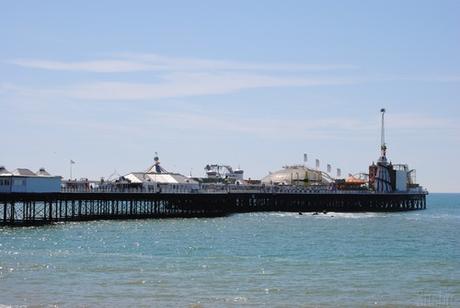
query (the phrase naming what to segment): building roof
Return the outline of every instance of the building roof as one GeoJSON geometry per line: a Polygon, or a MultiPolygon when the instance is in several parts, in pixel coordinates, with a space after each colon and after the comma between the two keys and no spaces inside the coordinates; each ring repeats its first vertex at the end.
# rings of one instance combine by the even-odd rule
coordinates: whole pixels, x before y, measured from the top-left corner
{"type": "Polygon", "coordinates": [[[50,174],[44,169],[46,168],[41,168],[37,171],[36,175],[41,176],[50,176],[50,174]]]}
{"type": "Polygon", "coordinates": [[[0,166],[0,175],[11,175],[11,171],[10,173],[4,166],[0,166]]]}
{"type": "Polygon", "coordinates": [[[30,170],[25,168],[16,168],[12,173],[13,175],[24,176],[36,176],[36,174],[30,170]]]}
{"type": "Polygon", "coordinates": [[[160,162],[159,157],[157,151],[155,154],[154,160],[154,164],[147,169],[146,173],[169,173],[164,168],[160,166],[160,162]]]}
{"type": "Polygon", "coordinates": [[[308,168],[302,165],[295,165],[293,166],[286,166],[282,169],[271,173],[263,178],[262,178],[261,182],[267,184],[292,184],[297,181],[309,181],[326,184],[328,181],[323,175],[321,171],[308,168]]]}
{"type": "Polygon", "coordinates": [[[154,164],[147,170],[147,173],[158,173],[158,174],[162,173],[166,173],[169,171],[167,171],[162,167],[160,166],[159,162],[154,164]]]}
{"type": "Polygon", "coordinates": [[[176,173],[169,172],[160,166],[160,161],[157,153],[155,153],[154,164],[148,168],[146,172],[132,172],[120,178],[121,181],[125,180],[131,183],[136,184],[147,183],[170,184],[199,184],[196,180],[192,179],[180,174],[176,173]]]}
{"type": "Polygon", "coordinates": [[[180,174],[172,173],[150,173],[138,172],[134,172],[122,177],[132,183],[148,183],[171,184],[197,184],[198,182],[192,179],[186,177],[180,174]]]}
{"type": "Polygon", "coordinates": [[[53,176],[47,172],[44,168],[40,168],[37,172],[37,173],[32,172],[30,169],[24,168],[18,168],[13,171],[14,172],[9,172],[5,167],[1,166],[0,167],[0,176],[5,177],[41,177],[58,178],[62,178],[59,176],[53,176]]]}

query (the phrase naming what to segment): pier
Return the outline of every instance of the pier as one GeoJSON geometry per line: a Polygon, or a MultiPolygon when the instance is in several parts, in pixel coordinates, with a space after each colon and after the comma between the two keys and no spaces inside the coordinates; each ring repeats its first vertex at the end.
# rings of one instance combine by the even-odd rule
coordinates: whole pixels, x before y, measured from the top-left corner
{"type": "Polygon", "coordinates": [[[426,208],[426,192],[390,193],[382,193],[351,191],[330,191],[326,192],[312,191],[234,191],[167,193],[130,192],[70,192],[48,193],[0,193],[0,226],[26,226],[50,224],[61,222],[118,219],[174,218],[187,217],[211,217],[224,216],[238,213],[272,211],[301,212],[386,212],[418,210],[426,208]]]}

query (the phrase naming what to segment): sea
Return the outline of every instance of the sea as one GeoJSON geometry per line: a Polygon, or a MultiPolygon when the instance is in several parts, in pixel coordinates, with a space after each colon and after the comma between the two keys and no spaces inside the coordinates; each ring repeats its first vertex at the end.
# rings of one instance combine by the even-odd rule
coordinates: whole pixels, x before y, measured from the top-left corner
{"type": "Polygon", "coordinates": [[[427,210],[390,213],[328,213],[324,214],[271,212],[239,214],[217,218],[159,219],[77,222],[37,227],[15,228],[0,228],[0,307],[239,307],[243,306],[298,307],[460,307],[460,194],[433,194],[427,196],[427,210]]]}

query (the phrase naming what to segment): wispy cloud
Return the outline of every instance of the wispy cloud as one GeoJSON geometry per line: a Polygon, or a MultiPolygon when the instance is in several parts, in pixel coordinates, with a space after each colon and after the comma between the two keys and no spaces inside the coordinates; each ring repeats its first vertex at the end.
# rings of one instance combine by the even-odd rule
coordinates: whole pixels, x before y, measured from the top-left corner
{"type": "Polygon", "coordinates": [[[349,136],[349,131],[360,132],[370,131],[372,127],[367,123],[356,119],[344,117],[308,118],[301,118],[290,117],[289,119],[283,118],[262,118],[255,116],[246,117],[226,115],[217,115],[200,113],[162,112],[156,112],[150,116],[154,116],[157,119],[155,125],[172,129],[192,131],[213,131],[218,134],[221,132],[226,132],[239,134],[242,133],[259,137],[274,138],[307,140],[322,139],[331,139],[342,138],[345,134],[349,136]]]}
{"type": "MultiPolygon", "coordinates": [[[[379,133],[378,118],[374,119],[338,116],[334,117],[300,117],[292,116],[288,118],[283,117],[271,118],[262,118],[255,115],[245,117],[228,115],[182,112],[156,112],[147,116],[156,118],[155,125],[173,130],[188,131],[201,131],[218,133],[225,132],[238,135],[242,133],[260,138],[276,139],[307,140],[374,140],[379,133]]],[[[457,133],[460,129],[460,125],[454,118],[433,116],[425,114],[392,114],[387,121],[391,132],[404,136],[422,139],[431,134],[437,135],[442,134],[445,139],[459,138],[457,133]]],[[[140,125],[153,125],[141,120],[140,125]]]]}
{"type": "Polygon", "coordinates": [[[107,59],[102,59],[87,61],[63,61],[39,59],[15,59],[8,61],[8,63],[28,68],[63,71],[77,71],[107,73],[122,72],[151,71],[202,71],[225,70],[255,70],[259,71],[263,70],[288,71],[327,71],[332,70],[353,69],[357,67],[347,64],[313,64],[279,63],[255,63],[221,60],[216,60],[189,58],[173,57],[169,57],[156,54],[121,54],[116,57],[107,59]]]}
{"type": "MultiPolygon", "coordinates": [[[[289,117],[267,118],[254,115],[243,117],[239,115],[201,112],[168,112],[151,111],[139,114],[131,120],[127,119],[121,123],[98,119],[87,119],[83,121],[73,121],[65,120],[58,115],[39,114],[33,113],[28,115],[28,122],[64,127],[71,127],[84,130],[94,130],[115,136],[143,136],[144,131],[168,131],[167,135],[183,134],[184,131],[210,137],[225,134],[251,136],[273,140],[365,140],[376,139],[379,131],[378,118],[373,119],[338,116],[334,117],[299,117],[293,116],[289,117]]],[[[415,138],[425,138],[429,132],[437,135],[442,134],[448,139],[453,137],[455,132],[460,131],[460,126],[453,118],[431,116],[426,114],[392,114],[387,121],[390,130],[394,133],[413,136],[415,138]]]]}
{"type": "Polygon", "coordinates": [[[35,59],[15,59],[8,62],[22,67],[40,69],[62,71],[74,71],[97,72],[103,73],[122,72],[145,71],[145,70],[154,69],[143,63],[131,61],[115,60],[97,60],[93,61],[71,62],[56,61],[35,59]]]}
{"type": "Polygon", "coordinates": [[[392,114],[386,121],[391,129],[402,130],[453,130],[460,131],[460,123],[450,118],[443,118],[439,117],[420,114],[401,113],[399,114],[392,114]]]}
{"type": "Polygon", "coordinates": [[[12,64],[27,68],[72,72],[87,72],[119,74],[130,72],[149,72],[149,77],[154,77],[157,82],[145,81],[145,74],[131,75],[129,81],[117,82],[104,80],[98,75],[87,82],[75,82],[69,85],[58,84],[54,87],[40,87],[40,89],[16,89],[18,93],[26,94],[35,93],[34,95],[73,98],[87,100],[153,100],[165,98],[210,95],[231,93],[247,89],[275,87],[290,87],[352,84],[357,82],[357,79],[319,75],[314,75],[314,72],[325,71],[354,69],[356,66],[345,64],[314,64],[278,63],[254,63],[223,60],[171,57],[154,54],[139,54],[126,53],[114,55],[112,58],[87,61],[63,61],[36,59],[15,59],[7,62],[12,64]]]}
{"type": "Polygon", "coordinates": [[[29,95],[32,93],[41,97],[45,96],[58,97],[62,97],[86,100],[153,100],[167,98],[212,95],[231,93],[247,89],[275,87],[283,87],[337,85],[352,84],[357,82],[357,80],[345,78],[314,78],[282,76],[226,72],[206,73],[194,73],[175,73],[165,74],[161,76],[159,81],[154,83],[118,82],[96,82],[63,86],[52,88],[42,88],[34,90],[27,89],[24,93],[29,95]]]}
{"type": "Polygon", "coordinates": [[[21,88],[10,83],[0,83],[0,94],[4,94],[10,92],[17,92],[21,90],[21,88]]]}
{"type": "Polygon", "coordinates": [[[416,74],[418,75],[410,74],[401,74],[397,75],[393,74],[387,75],[377,75],[370,79],[370,81],[383,82],[424,82],[433,83],[431,82],[438,83],[456,83],[460,82],[460,74],[438,74],[434,73],[432,74],[416,74]]]}
{"type": "Polygon", "coordinates": [[[262,88],[348,85],[367,82],[410,81],[459,82],[460,77],[455,75],[443,76],[357,76],[355,72],[350,74],[349,70],[357,67],[346,64],[315,64],[311,65],[290,63],[253,63],[223,60],[171,57],[155,54],[135,54],[126,53],[115,55],[107,59],[84,61],[63,61],[36,59],[17,59],[9,61],[10,64],[18,65],[22,67],[67,72],[81,72],[112,73],[108,82],[106,76],[95,74],[88,82],[75,81],[69,85],[56,82],[56,86],[50,87],[17,87],[13,85],[0,86],[0,94],[11,92],[27,95],[51,97],[58,97],[85,100],[124,101],[137,100],[153,100],[182,97],[227,94],[249,89],[262,88]],[[129,81],[113,81],[112,74],[116,79],[126,72],[149,72],[145,74],[135,74],[129,75],[129,81]],[[146,81],[146,76],[153,77],[156,82],[146,81]],[[340,70],[345,70],[346,75],[340,70]]]}

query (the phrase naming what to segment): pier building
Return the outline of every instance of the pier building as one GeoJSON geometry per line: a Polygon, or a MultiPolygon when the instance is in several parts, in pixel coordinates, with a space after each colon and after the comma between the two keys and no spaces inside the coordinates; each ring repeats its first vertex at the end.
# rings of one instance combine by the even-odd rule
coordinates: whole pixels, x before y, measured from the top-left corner
{"type": "Polygon", "coordinates": [[[369,188],[377,192],[402,192],[419,189],[419,185],[415,181],[415,169],[410,170],[408,164],[392,164],[387,157],[387,145],[385,141],[385,133],[384,118],[386,110],[382,107],[381,112],[381,144],[380,148],[381,154],[376,164],[372,163],[369,167],[369,188]]]}
{"type": "Polygon", "coordinates": [[[207,164],[204,169],[206,174],[206,178],[202,179],[202,181],[207,183],[211,182],[223,182],[233,184],[245,184],[244,177],[244,170],[238,168],[234,169],[231,165],[215,164],[207,164]]]}
{"type": "Polygon", "coordinates": [[[307,167],[303,165],[292,165],[290,166],[284,166],[283,169],[270,173],[261,180],[262,183],[268,185],[294,185],[298,186],[321,185],[327,185],[334,181],[329,175],[319,170],[315,170],[307,167]]]}
{"type": "Polygon", "coordinates": [[[4,167],[0,166],[0,192],[5,193],[38,193],[61,192],[61,176],[52,176],[43,168],[41,168],[35,173],[28,169],[24,168],[18,168],[11,172],[4,167]]]}
{"type": "Polygon", "coordinates": [[[199,183],[194,179],[178,173],[170,172],[163,168],[160,164],[158,153],[155,154],[153,165],[143,172],[133,172],[121,177],[115,182],[115,186],[119,189],[127,188],[126,189],[154,192],[183,191],[191,191],[199,188],[199,183]]]}

